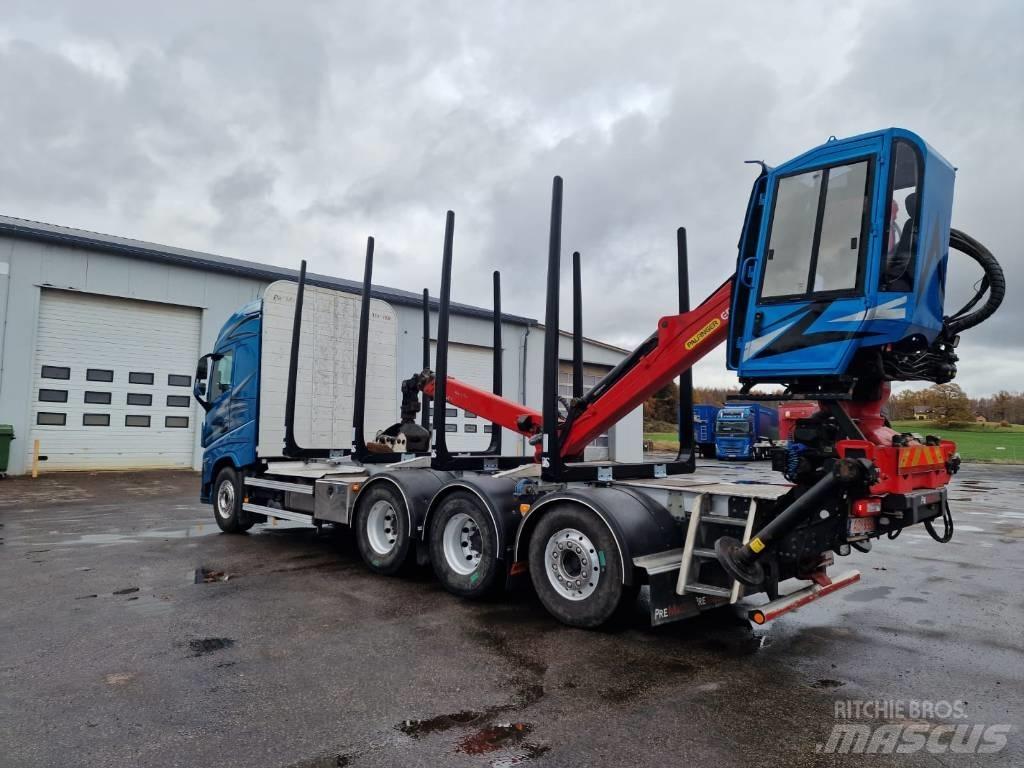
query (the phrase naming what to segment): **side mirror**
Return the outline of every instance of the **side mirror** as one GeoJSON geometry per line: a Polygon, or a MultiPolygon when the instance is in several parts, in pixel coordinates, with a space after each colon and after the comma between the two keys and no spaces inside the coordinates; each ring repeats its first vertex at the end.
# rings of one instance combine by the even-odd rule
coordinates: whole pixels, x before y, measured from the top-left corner
{"type": "Polygon", "coordinates": [[[209,361],[212,355],[204,355],[198,359],[194,380],[193,395],[196,400],[203,409],[208,412],[210,409],[210,404],[206,397],[208,388],[207,384],[207,380],[209,373],[209,361]]]}

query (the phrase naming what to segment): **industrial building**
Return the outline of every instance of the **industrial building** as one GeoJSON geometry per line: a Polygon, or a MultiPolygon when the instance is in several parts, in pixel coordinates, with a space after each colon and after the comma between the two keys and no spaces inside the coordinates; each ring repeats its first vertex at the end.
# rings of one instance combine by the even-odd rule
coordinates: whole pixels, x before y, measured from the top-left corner
{"type": "MultiPolygon", "coordinates": [[[[163,468],[200,468],[202,411],[191,396],[196,358],[212,348],[219,330],[234,310],[254,299],[273,281],[297,278],[294,270],[0,215],[0,422],[15,428],[7,474],[23,474],[31,469],[37,440],[40,471],[163,468]]],[[[505,396],[539,409],[543,335],[532,318],[503,313],[503,388],[505,396]]],[[[486,388],[491,386],[492,315],[489,309],[453,303],[449,360],[450,375],[486,388]]],[[[373,295],[393,306],[398,319],[397,366],[400,376],[420,370],[422,362],[422,297],[417,293],[376,285],[373,295]]],[[[640,460],[643,418],[637,409],[588,449],[588,457],[628,461],[640,460]]],[[[483,449],[489,440],[488,428],[474,414],[448,409],[448,446],[458,450],[483,449]]],[[[622,359],[627,351],[589,339],[584,344],[585,376],[589,386],[622,359]]],[[[310,274],[310,284],[359,293],[358,281],[310,274]]],[[[569,394],[571,337],[562,337],[563,387],[569,394]]],[[[503,444],[507,453],[528,450],[521,439],[507,439],[503,444]]]]}

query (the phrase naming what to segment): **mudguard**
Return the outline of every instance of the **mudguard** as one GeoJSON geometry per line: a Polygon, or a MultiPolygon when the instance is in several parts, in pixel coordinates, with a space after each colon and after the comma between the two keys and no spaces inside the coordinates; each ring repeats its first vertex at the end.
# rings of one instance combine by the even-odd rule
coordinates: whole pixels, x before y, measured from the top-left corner
{"type": "Polygon", "coordinates": [[[439,490],[431,501],[420,532],[422,540],[426,540],[429,528],[430,516],[448,494],[460,490],[468,491],[476,496],[491,517],[496,534],[500,559],[507,561],[522,517],[518,511],[518,503],[513,493],[517,480],[509,478],[498,478],[482,475],[478,476],[457,478],[446,484],[439,490]]]}
{"type": "Polygon", "coordinates": [[[609,528],[615,541],[622,566],[623,582],[628,585],[634,583],[633,558],[683,546],[683,532],[681,527],[664,507],[630,488],[619,486],[594,486],[555,493],[545,496],[531,508],[519,527],[514,546],[513,561],[516,565],[527,562],[530,535],[544,513],[559,504],[575,504],[584,506],[599,516],[609,528]]]}
{"type": "MultiPolygon", "coordinates": [[[[369,488],[379,483],[388,483],[397,488],[406,504],[410,532],[415,541],[422,527],[423,521],[430,503],[440,488],[450,481],[453,477],[451,473],[425,468],[377,471],[360,488],[360,496],[369,488]]],[[[358,504],[358,495],[354,503],[358,504]]],[[[386,469],[381,465],[380,470],[386,469]]]]}

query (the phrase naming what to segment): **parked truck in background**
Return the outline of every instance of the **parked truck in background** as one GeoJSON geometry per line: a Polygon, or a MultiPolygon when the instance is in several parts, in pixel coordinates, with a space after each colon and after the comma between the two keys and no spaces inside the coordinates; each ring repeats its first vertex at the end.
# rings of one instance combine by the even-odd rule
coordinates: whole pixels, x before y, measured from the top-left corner
{"type": "Polygon", "coordinates": [[[723,459],[767,459],[779,437],[778,410],[761,404],[753,403],[726,406],[719,410],[716,418],[715,441],[717,457],[723,459]]]}
{"type": "Polygon", "coordinates": [[[693,406],[693,422],[694,444],[702,458],[716,458],[715,431],[716,418],[720,408],[719,406],[708,404],[702,404],[693,406]]]}

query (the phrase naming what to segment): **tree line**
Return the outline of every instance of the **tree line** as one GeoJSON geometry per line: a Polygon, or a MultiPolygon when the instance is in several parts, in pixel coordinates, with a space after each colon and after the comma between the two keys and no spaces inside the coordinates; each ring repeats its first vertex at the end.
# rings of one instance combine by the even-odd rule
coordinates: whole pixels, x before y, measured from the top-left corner
{"type": "MultiPolygon", "coordinates": [[[[918,390],[908,390],[891,395],[885,411],[890,421],[914,419],[919,416],[946,426],[970,423],[982,416],[986,421],[1010,424],[1024,424],[1024,392],[1001,391],[991,397],[971,398],[954,382],[918,390]]],[[[673,382],[651,396],[644,404],[645,431],[673,431],[677,420],[679,391],[677,383],[673,382]]],[[[730,396],[739,394],[739,388],[705,387],[694,387],[694,404],[710,404],[722,406],[730,396]]],[[[766,405],[775,406],[779,403],[768,401],[766,405]]]]}

